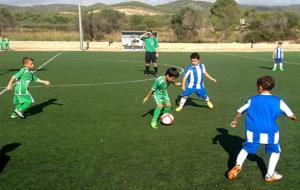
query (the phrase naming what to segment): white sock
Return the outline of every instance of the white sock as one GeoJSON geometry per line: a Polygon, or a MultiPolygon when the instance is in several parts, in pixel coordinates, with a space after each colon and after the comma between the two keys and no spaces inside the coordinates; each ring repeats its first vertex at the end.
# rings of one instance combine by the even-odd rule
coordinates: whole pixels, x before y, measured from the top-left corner
{"type": "Polygon", "coordinates": [[[207,103],[209,100],[210,100],[208,96],[204,99],[207,103]]]}
{"type": "Polygon", "coordinates": [[[242,166],[244,162],[248,155],[248,154],[243,148],[238,155],[236,163],[236,165],[242,166]]]}
{"type": "Polygon", "coordinates": [[[283,65],[284,64],[280,63],[280,69],[283,69],[283,65]]]}
{"type": "Polygon", "coordinates": [[[275,169],[280,157],[280,153],[272,153],[270,157],[269,162],[267,174],[267,176],[272,176],[274,173],[275,169]]]}
{"type": "Polygon", "coordinates": [[[180,107],[183,107],[186,102],[187,98],[182,97],[180,101],[180,107]]]}
{"type": "Polygon", "coordinates": [[[275,70],[277,68],[277,64],[275,62],[273,69],[275,70]]]}

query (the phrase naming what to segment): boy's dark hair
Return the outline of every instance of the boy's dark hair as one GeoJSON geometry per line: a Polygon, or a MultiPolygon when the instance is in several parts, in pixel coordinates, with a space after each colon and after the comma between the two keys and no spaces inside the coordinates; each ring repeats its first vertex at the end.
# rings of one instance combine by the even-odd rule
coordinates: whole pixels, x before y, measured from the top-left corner
{"type": "Polygon", "coordinates": [[[200,60],[200,55],[197,53],[193,53],[190,55],[190,59],[196,59],[200,60]]]}
{"type": "Polygon", "coordinates": [[[152,30],[149,29],[146,31],[152,33],[152,30]]]}
{"type": "Polygon", "coordinates": [[[22,60],[23,65],[29,61],[32,61],[33,63],[34,59],[30,57],[24,57],[22,60]]]}
{"type": "Polygon", "coordinates": [[[169,75],[167,76],[172,77],[178,78],[179,76],[179,72],[177,68],[171,67],[172,68],[168,68],[165,75],[169,75]]]}
{"type": "Polygon", "coordinates": [[[273,78],[270,76],[264,76],[257,79],[257,86],[263,87],[262,88],[263,90],[267,90],[271,91],[274,87],[275,86],[275,82],[273,78]]]}
{"type": "Polygon", "coordinates": [[[278,45],[282,45],[283,44],[280,40],[278,43],[278,45]]]}

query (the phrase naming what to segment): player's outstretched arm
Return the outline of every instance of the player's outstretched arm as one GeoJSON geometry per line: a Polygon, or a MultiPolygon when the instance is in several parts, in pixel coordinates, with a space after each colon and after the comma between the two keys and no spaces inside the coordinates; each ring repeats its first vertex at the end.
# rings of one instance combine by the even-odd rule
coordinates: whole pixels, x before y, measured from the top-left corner
{"type": "Polygon", "coordinates": [[[210,74],[206,72],[205,75],[207,78],[214,82],[217,82],[217,80],[213,78],[210,74]]]}
{"type": "Polygon", "coordinates": [[[273,59],[275,59],[276,49],[274,49],[273,54],[272,58],[273,56],[273,59]]]}
{"type": "Polygon", "coordinates": [[[10,78],[12,79],[10,79],[6,88],[8,90],[12,90],[13,84],[16,79],[14,76],[12,77],[10,78]]]}
{"type": "Polygon", "coordinates": [[[146,103],[153,93],[153,92],[152,88],[147,94],[145,98],[143,100],[143,104],[147,104],[146,103]]]}
{"type": "Polygon", "coordinates": [[[237,112],[236,116],[235,116],[230,125],[232,128],[235,128],[237,125],[242,114],[238,112],[237,112]]]}
{"type": "Polygon", "coordinates": [[[50,85],[50,81],[38,79],[37,80],[36,82],[41,83],[45,85],[50,85]]]}

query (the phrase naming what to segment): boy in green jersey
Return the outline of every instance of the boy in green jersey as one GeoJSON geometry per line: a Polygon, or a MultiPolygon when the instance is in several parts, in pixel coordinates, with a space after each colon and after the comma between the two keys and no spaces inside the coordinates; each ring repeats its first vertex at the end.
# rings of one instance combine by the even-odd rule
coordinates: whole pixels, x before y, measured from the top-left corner
{"type": "Polygon", "coordinates": [[[34,101],[28,89],[29,84],[33,81],[47,85],[50,85],[50,82],[37,78],[33,71],[34,66],[34,62],[33,58],[28,57],[24,57],[22,61],[24,66],[19,72],[12,76],[7,86],[7,90],[12,90],[13,86],[13,84],[16,80],[16,83],[14,95],[13,102],[16,106],[15,110],[14,111],[11,116],[12,119],[19,117],[24,119],[24,115],[23,114],[30,106],[34,101]]]}
{"type": "Polygon", "coordinates": [[[3,50],[4,46],[3,43],[4,45],[4,41],[1,35],[0,37],[0,51],[1,53],[4,49],[3,50]]]}
{"type": "Polygon", "coordinates": [[[168,113],[171,109],[171,104],[169,96],[167,91],[167,87],[172,83],[176,85],[176,86],[180,86],[182,84],[180,83],[175,82],[175,79],[179,77],[179,72],[177,68],[169,68],[166,72],[165,76],[161,76],[156,79],[153,86],[147,94],[143,101],[144,105],[147,102],[152,94],[157,105],[156,109],[155,109],[153,117],[151,123],[151,127],[155,129],[157,129],[157,121],[161,112],[162,109],[164,108],[163,114],[168,113]]]}
{"type": "Polygon", "coordinates": [[[156,76],[158,72],[158,67],[157,62],[158,54],[159,56],[157,49],[159,46],[159,44],[157,38],[153,35],[152,30],[147,30],[147,32],[141,36],[141,40],[145,41],[144,42],[145,48],[145,76],[147,77],[150,73],[150,63],[152,62],[154,66],[154,75],[156,76]]]}
{"type": "Polygon", "coordinates": [[[10,43],[8,38],[9,37],[5,36],[2,43],[3,43],[4,51],[9,51],[9,43],[10,43]]]}

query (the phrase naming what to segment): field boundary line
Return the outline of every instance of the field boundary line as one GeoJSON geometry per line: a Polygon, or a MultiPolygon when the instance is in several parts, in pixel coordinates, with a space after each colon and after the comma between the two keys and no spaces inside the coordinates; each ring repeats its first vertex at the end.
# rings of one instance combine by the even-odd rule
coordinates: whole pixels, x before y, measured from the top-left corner
{"type": "MultiPolygon", "coordinates": [[[[224,53],[216,52],[216,54],[224,55],[228,56],[237,57],[246,58],[256,60],[268,61],[272,61],[273,60],[274,63],[274,60],[273,59],[261,58],[258,57],[254,57],[239,55],[227,53],[224,53]]],[[[296,62],[288,61],[284,61],[284,63],[292,64],[293,65],[298,65],[299,67],[300,63],[296,62]]]]}
{"type": "MultiPolygon", "coordinates": [[[[51,58],[41,65],[35,70],[33,71],[34,73],[38,71],[49,63],[57,57],[63,53],[64,52],[61,52],[57,54],[51,58]]],[[[7,90],[6,87],[1,87],[4,88],[0,93],[0,96],[4,94],[7,90]]],[[[13,86],[17,85],[16,84],[16,83],[17,82],[13,83],[13,86]]]]}

